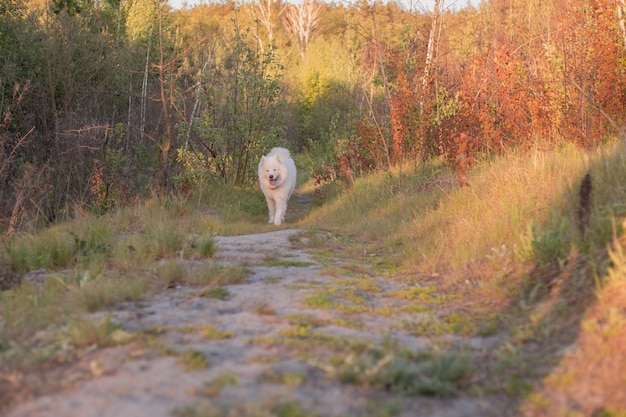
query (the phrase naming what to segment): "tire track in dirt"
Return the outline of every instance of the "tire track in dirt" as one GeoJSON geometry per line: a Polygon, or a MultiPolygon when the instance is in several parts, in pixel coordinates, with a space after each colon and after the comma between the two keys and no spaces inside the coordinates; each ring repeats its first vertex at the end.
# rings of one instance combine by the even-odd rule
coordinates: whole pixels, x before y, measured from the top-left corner
{"type": "MultiPolygon", "coordinates": [[[[411,313],[400,313],[400,305],[407,301],[387,296],[411,285],[379,277],[336,277],[325,273],[325,264],[305,250],[307,234],[298,229],[284,229],[262,234],[216,238],[217,252],[211,261],[224,265],[242,265],[250,271],[244,283],[226,286],[228,297],[221,299],[197,296],[198,288],[181,287],[170,289],[145,302],[123,304],[107,314],[128,333],[155,332],[154,345],[127,345],[104,349],[76,368],[76,383],[66,390],[21,404],[11,410],[6,417],[62,417],[259,416],[283,416],[290,406],[314,416],[420,416],[441,417],[502,416],[508,414],[497,401],[458,395],[442,399],[419,395],[405,395],[360,384],[341,383],[333,361],[338,356],[345,359],[362,347],[393,343],[414,352],[431,349],[439,340],[410,334],[401,324],[411,313]],[[180,355],[185,352],[200,352],[209,364],[205,368],[185,371],[180,363],[180,355]],[[325,293],[341,294],[343,304],[336,304],[325,293]],[[392,311],[398,314],[380,314],[375,311],[392,311]],[[215,333],[207,337],[207,327],[215,333]]],[[[472,349],[488,349],[493,342],[487,339],[456,340],[450,337],[447,343],[462,343],[472,349]]]]}

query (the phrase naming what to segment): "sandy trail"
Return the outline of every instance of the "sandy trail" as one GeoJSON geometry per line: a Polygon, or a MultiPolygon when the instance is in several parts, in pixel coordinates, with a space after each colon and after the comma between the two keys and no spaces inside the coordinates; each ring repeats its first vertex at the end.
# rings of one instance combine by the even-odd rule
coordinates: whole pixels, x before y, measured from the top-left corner
{"type": "MultiPolygon", "coordinates": [[[[217,253],[210,261],[226,265],[243,265],[251,271],[244,283],[227,287],[230,297],[224,300],[194,296],[198,288],[172,288],[145,302],[124,304],[109,312],[113,321],[130,333],[160,328],[157,347],[125,345],[99,350],[76,368],[76,381],[63,391],[21,404],[9,411],[7,417],[69,417],[264,416],[305,415],[288,413],[291,406],[312,416],[422,416],[441,417],[502,416],[507,414],[494,401],[457,395],[443,399],[417,395],[409,396],[355,384],[341,383],[329,365],[329,361],[343,343],[361,342],[375,345],[392,340],[413,351],[431,348],[434,342],[431,338],[413,336],[400,325],[410,317],[409,313],[388,315],[371,313],[381,309],[398,311],[398,304],[407,302],[386,295],[409,285],[378,277],[368,277],[368,285],[375,285],[380,291],[368,291],[352,276],[346,283],[365,301],[364,308],[349,311],[335,308],[318,308],[305,301],[346,277],[328,276],[323,263],[294,243],[306,239],[300,230],[290,229],[252,235],[216,238],[217,253]],[[205,369],[188,371],[182,368],[176,355],[164,354],[163,350],[179,352],[192,351],[202,353],[209,363],[205,369]],[[310,338],[287,337],[299,321],[316,324],[305,328],[336,345],[310,343],[310,338]],[[224,336],[211,339],[194,330],[212,326],[224,336]]],[[[478,339],[462,341],[473,349],[489,349],[490,340],[478,339]]]]}

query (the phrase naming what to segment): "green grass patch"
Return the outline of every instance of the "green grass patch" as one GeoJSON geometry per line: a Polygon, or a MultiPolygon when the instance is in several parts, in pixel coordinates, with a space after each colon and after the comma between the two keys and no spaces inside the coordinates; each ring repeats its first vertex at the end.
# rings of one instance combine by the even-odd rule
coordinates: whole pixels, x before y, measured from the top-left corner
{"type": "Polygon", "coordinates": [[[295,326],[307,326],[312,328],[323,327],[328,325],[328,321],[308,314],[301,313],[299,314],[292,314],[285,317],[289,323],[295,326]]]}
{"type": "Polygon", "coordinates": [[[362,342],[354,341],[349,338],[316,332],[314,327],[307,325],[294,325],[289,328],[281,330],[278,337],[257,337],[250,340],[252,343],[264,346],[280,346],[290,350],[290,354],[302,358],[306,359],[308,355],[317,356],[322,348],[340,352],[361,351],[362,342]]]}
{"type": "Polygon", "coordinates": [[[427,306],[420,304],[410,304],[408,305],[402,306],[399,310],[403,312],[412,314],[429,313],[433,312],[433,308],[429,306],[427,306]]]}
{"type": "Polygon", "coordinates": [[[185,371],[190,372],[197,371],[201,371],[205,369],[210,365],[208,361],[203,353],[195,350],[186,350],[178,357],[177,361],[180,367],[185,371]]]}
{"type": "Polygon", "coordinates": [[[147,276],[138,274],[132,279],[125,279],[119,276],[100,276],[95,280],[87,282],[79,287],[73,287],[67,296],[67,301],[81,310],[92,312],[102,310],[115,304],[124,301],[136,301],[144,299],[151,285],[147,276]]]}
{"type": "Polygon", "coordinates": [[[373,347],[356,355],[336,356],[330,361],[330,366],[326,369],[338,377],[342,382],[361,385],[374,386],[407,395],[421,395],[448,396],[453,394],[461,388],[465,379],[474,368],[468,358],[458,352],[447,352],[440,353],[432,351],[413,353],[386,348],[377,348],[373,347]]]}
{"type": "Polygon", "coordinates": [[[207,297],[225,301],[230,299],[231,297],[230,291],[226,288],[222,287],[214,287],[212,288],[204,289],[194,294],[192,297],[207,297]]]}
{"type": "Polygon", "coordinates": [[[184,283],[190,285],[204,285],[208,284],[219,285],[234,285],[243,283],[246,277],[250,274],[250,270],[239,266],[224,266],[217,264],[209,264],[209,265],[192,268],[184,279],[184,283]]]}
{"type": "Polygon", "coordinates": [[[237,335],[233,332],[220,330],[212,325],[208,325],[201,328],[201,333],[203,338],[211,340],[216,340],[227,339],[235,337],[237,335]]]}
{"type": "Polygon", "coordinates": [[[13,242],[10,249],[10,262],[14,269],[19,273],[42,268],[45,269],[53,269],[67,267],[75,263],[77,258],[77,248],[71,234],[62,232],[58,228],[54,228],[41,233],[36,236],[26,236],[13,242]]]}
{"type": "Polygon", "coordinates": [[[259,264],[261,266],[274,267],[278,266],[287,267],[300,267],[298,268],[307,267],[313,265],[311,262],[298,261],[281,259],[273,259],[269,260],[265,260],[259,264]]]}
{"type": "Polygon", "coordinates": [[[178,251],[183,249],[185,242],[185,235],[179,226],[178,222],[173,219],[166,217],[155,221],[146,225],[146,235],[145,239],[150,252],[155,259],[167,258],[176,255],[178,251]]]}
{"type": "Polygon", "coordinates": [[[210,257],[214,256],[216,250],[216,246],[212,237],[203,237],[202,238],[198,238],[194,240],[191,244],[191,250],[195,253],[201,257],[210,257]]]}
{"type": "Polygon", "coordinates": [[[419,316],[410,320],[405,321],[404,328],[412,334],[423,336],[434,336],[450,334],[458,334],[468,336],[476,335],[480,327],[466,312],[454,312],[446,314],[436,314],[432,313],[419,316]]]}
{"type": "Polygon", "coordinates": [[[358,290],[352,287],[334,286],[326,286],[322,289],[317,291],[303,299],[303,305],[309,308],[318,309],[334,309],[351,313],[360,313],[368,311],[365,299],[358,290]]]}
{"type": "Polygon", "coordinates": [[[312,332],[313,326],[306,324],[299,324],[291,326],[287,329],[283,329],[278,332],[281,336],[289,338],[302,338],[300,339],[313,338],[320,335],[312,332]]]}
{"type": "Polygon", "coordinates": [[[309,262],[287,259],[284,257],[280,257],[275,254],[267,254],[259,265],[263,266],[272,267],[278,266],[287,267],[307,267],[313,265],[313,263],[309,262]]]}
{"type": "MultiPolygon", "coordinates": [[[[227,405],[221,404],[213,404],[209,402],[204,402],[196,406],[177,407],[170,412],[175,417],[216,417],[220,416],[281,417],[323,417],[320,415],[306,411],[301,405],[293,401],[283,402],[278,402],[275,400],[265,400],[261,401],[254,401],[227,405]]],[[[208,393],[207,396],[211,397],[216,394],[208,393]]]]}
{"type": "Polygon", "coordinates": [[[304,306],[309,308],[320,309],[332,309],[337,307],[338,305],[329,294],[324,291],[318,291],[304,298],[303,302],[304,306]]]}
{"type": "Polygon", "coordinates": [[[205,383],[201,392],[202,395],[210,397],[214,396],[218,394],[226,387],[231,386],[235,387],[239,385],[238,378],[234,373],[230,372],[226,372],[221,374],[212,380],[205,383]]]}
{"type": "Polygon", "coordinates": [[[290,400],[289,402],[282,402],[275,405],[271,408],[271,412],[273,416],[278,417],[319,417],[319,414],[312,413],[308,412],[299,404],[290,400]]]}
{"type": "Polygon", "coordinates": [[[218,329],[213,325],[206,325],[204,326],[183,326],[176,329],[178,332],[186,334],[200,333],[203,338],[210,340],[218,340],[231,338],[235,337],[235,332],[223,331],[218,329]]]}
{"type": "Polygon", "coordinates": [[[366,277],[368,278],[358,278],[350,279],[346,278],[334,280],[333,282],[335,285],[346,286],[351,286],[356,287],[364,291],[374,293],[380,293],[382,290],[374,281],[373,279],[366,277]]]}
{"type": "Polygon", "coordinates": [[[56,279],[48,279],[41,286],[30,283],[23,284],[17,289],[0,292],[0,313],[3,323],[0,329],[0,339],[5,340],[24,340],[36,332],[52,324],[69,319],[85,311],[80,304],[66,302],[69,287],[60,277],[56,279]]]}
{"type": "Polygon", "coordinates": [[[174,285],[183,283],[187,271],[184,265],[180,261],[173,259],[168,259],[158,265],[156,269],[156,274],[158,278],[158,287],[167,288],[174,286],[174,285]]]}
{"type": "Polygon", "coordinates": [[[526,380],[515,375],[514,375],[509,378],[506,387],[506,391],[508,395],[513,396],[529,395],[534,389],[534,384],[530,381],[526,380]]]}
{"type": "Polygon", "coordinates": [[[281,276],[269,276],[265,278],[265,282],[266,282],[269,284],[275,284],[280,282],[285,278],[281,276]]]}
{"type": "Polygon", "coordinates": [[[384,294],[389,297],[413,301],[418,301],[422,303],[435,305],[447,303],[453,301],[455,297],[449,294],[438,294],[438,289],[434,287],[412,287],[384,294]]]}
{"type": "Polygon", "coordinates": [[[306,372],[290,372],[280,371],[266,370],[260,375],[259,380],[260,383],[269,383],[286,385],[292,387],[296,387],[302,384],[306,379],[306,372]]]}
{"type": "Polygon", "coordinates": [[[106,347],[126,343],[134,339],[133,335],[121,329],[119,325],[111,321],[111,319],[108,315],[97,320],[80,318],[72,321],[60,332],[62,338],[66,338],[76,347],[82,348],[85,347],[106,347]]]}

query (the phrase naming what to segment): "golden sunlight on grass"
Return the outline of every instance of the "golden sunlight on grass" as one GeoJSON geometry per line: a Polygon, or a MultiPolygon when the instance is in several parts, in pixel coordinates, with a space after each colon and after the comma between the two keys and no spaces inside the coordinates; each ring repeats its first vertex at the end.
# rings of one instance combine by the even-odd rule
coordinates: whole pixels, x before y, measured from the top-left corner
{"type": "MultiPolygon", "coordinates": [[[[585,172],[592,171],[594,179],[594,195],[617,203],[615,173],[623,163],[623,156],[615,156],[613,150],[592,154],[571,147],[556,151],[536,151],[529,154],[510,154],[478,167],[468,174],[470,187],[459,187],[455,177],[443,167],[433,166],[424,167],[408,164],[395,171],[378,173],[357,181],[352,190],[314,211],[302,222],[304,226],[317,225],[349,235],[358,240],[377,244],[384,253],[394,257],[406,268],[416,268],[429,273],[442,273],[450,277],[465,277],[470,273],[478,278],[494,274],[520,274],[526,261],[533,260],[538,249],[553,250],[555,255],[567,256],[569,249],[558,247],[568,242],[579,245],[580,237],[576,228],[578,189],[585,172]],[[546,234],[545,229],[551,230],[553,235],[546,234]]],[[[602,234],[606,242],[606,217],[603,223],[597,208],[592,217],[595,227],[592,233],[602,234]]]]}

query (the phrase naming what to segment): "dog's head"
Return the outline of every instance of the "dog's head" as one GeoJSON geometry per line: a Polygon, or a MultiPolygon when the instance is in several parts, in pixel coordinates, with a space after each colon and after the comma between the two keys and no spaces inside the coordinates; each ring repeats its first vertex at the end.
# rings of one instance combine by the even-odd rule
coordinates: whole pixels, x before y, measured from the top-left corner
{"type": "Polygon", "coordinates": [[[287,176],[287,170],[277,154],[274,154],[270,156],[262,156],[259,166],[259,179],[265,183],[270,189],[278,188],[284,181],[287,176]]]}

